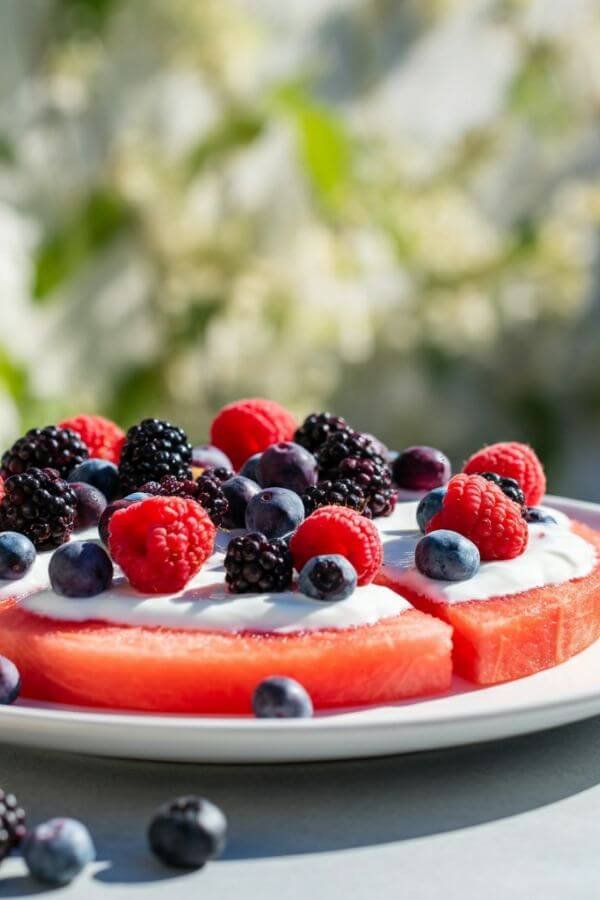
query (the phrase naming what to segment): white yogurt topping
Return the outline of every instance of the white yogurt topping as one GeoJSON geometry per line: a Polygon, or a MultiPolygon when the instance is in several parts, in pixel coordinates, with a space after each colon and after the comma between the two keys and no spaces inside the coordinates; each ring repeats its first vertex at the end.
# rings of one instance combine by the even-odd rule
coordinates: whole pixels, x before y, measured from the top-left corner
{"type": "MultiPolygon", "coordinates": [[[[49,563],[54,551],[37,552],[35,560],[30,570],[23,578],[16,580],[10,580],[0,579],[0,601],[9,598],[15,598],[19,599],[33,592],[48,588],[50,583],[48,573],[49,563]]],[[[98,531],[96,526],[73,534],[72,540],[98,540],[98,531]]]]}

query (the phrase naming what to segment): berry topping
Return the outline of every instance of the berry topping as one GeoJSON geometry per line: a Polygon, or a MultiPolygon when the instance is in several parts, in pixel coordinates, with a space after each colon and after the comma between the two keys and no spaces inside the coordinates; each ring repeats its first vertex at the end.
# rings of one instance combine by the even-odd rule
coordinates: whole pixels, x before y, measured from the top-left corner
{"type": "Polygon", "coordinates": [[[314,557],[305,564],[300,572],[298,586],[302,593],[316,600],[325,601],[341,601],[353,594],[357,584],[357,572],[351,564],[344,556],[333,554],[314,557]]]}
{"type": "Polygon", "coordinates": [[[235,468],[239,468],[251,455],[263,451],[273,443],[292,440],[297,424],[293,415],[281,405],[273,401],[260,398],[253,398],[234,402],[223,407],[212,422],[210,431],[212,443],[224,451],[231,460],[235,468]]]}
{"type": "Polygon", "coordinates": [[[49,426],[42,429],[32,429],[19,439],[15,443],[2,457],[0,472],[3,478],[23,473],[32,468],[52,468],[65,478],[71,470],[89,456],[89,450],[75,431],[49,426]]]}
{"type": "Polygon", "coordinates": [[[527,445],[516,442],[501,442],[483,448],[470,457],[463,467],[463,471],[468,474],[487,472],[493,472],[500,476],[516,480],[524,493],[526,505],[533,506],[539,504],[546,490],[546,479],[543,467],[534,450],[527,445]]]}
{"type": "Polygon", "coordinates": [[[255,482],[260,485],[259,476],[259,463],[262,453],[255,453],[246,460],[240,470],[239,474],[255,482]]]}
{"type": "Polygon", "coordinates": [[[227,821],[221,810],[209,800],[196,796],[184,796],[164,805],[157,810],[149,826],[148,837],[151,850],[166,865],[184,868],[198,868],[221,854],[225,848],[227,833],[227,821]]]}
{"type": "Polygon", "coordinates": [[[0,788],[0,862],[4,859],[9,853],[21,843],[26,833],[26,816],[24,810],[20,807],[16,797],[0,788]]]}
{"type": "Polygon", "coordinates": [[[381,566],[383,557],[381,538],[373,522],[353,510],[337,506],[330,506],[319,509],[308,517],[298,528],[291,538],[290,547],[295,567],[299,572],[312,557],[325,554],[340,554],[351,562],[357,573],[359,586],[371,583],[381,566]]]}
{"type": "Polygon", "coordinates": [[[525,521],[529,524],[558,524],[555,518],[544,510],[537,507],[529,507],[524,510],[523,514],[525,521]]]}
{"type": "Polygon", "coordinates": [[[310,488],[302,495],[306,516],[308,516],[316,510],[325,506],[340,506],[347,507],[362,513],[366,504],[366,496],[359,484],[348,478],[338,478],[334,480],[327,480],[319,481],[315,486],[310,488]]]}
{"type": "Polygon", "coordinates": [[[74,528],[76,512],[77,499],[71,485],[61,479],[55,470],[30,468],[24,474],[14,475],[5,482],[6,493],[0,505],[0,530],[17,531],[30,539],[37,550],[51,550],[68,540],[74,528]]]}
{"type": "Polygon", "coordinates": [[[81,482],[73,482],[71,486],[76,496],[76,510],[75,531],[98,525],[101,517],[107,506],[107,501],[105,495],[92,485],[81,482]]]}
{"type": "Polygon", "coordinates": [[[229,506],[229,512],[224,518],[222,526],[227,529],[245,528],[247,506],[249,502],[261,489],[257,483],[240,475],[235,475],[224,482],[221,487],[229,506]]]}
{"type": "Polygon", "coordinates": [[[229,506],[218,480],[212,477],[209,470],[198,478],[196,482],[190,479],[180,480],[172,476],[167,476],[159,482],[149,482],[142,486],[141,492],[153,496],[174,497],[180,497],[193,500],[202,505],[215,525],[220,526],[229,512],[229,506]]]}
{"type": "Polygon", "coordinates": [[[95,541],[71,541],[55,551],[50,560],[48,573],[52,589],[58,594],[68,597],[82,598],[96,596],[109,588],[112,582],[114,572],[112,563],[106,551],[95,541]]]}
{"type": "MultiPolygon", "coordinates": [[[[4,656],[0,656],[0,705],[9,705],[13,703],[19,695],[21,686],[21,679],[19,671],[15,664],[4,656]]],[[[2,856],[1,848],[2,838],[0,833],[0,860],[2,856]]]]}
{"type": "Polygon", "coordinates": [[[421,532],[425,533],[427,525],[431,518],[441,509],[444,497],[446,493],[446,486],[435,488],[426,494],[419,502],[416,513],[417,522],[421,532]]]}
{"type": "MultiPolygon", "coordinates": [[[[99,536],[104,545],[108,547],[109,541],[109,524],[113,514],[119,510],[129,507],[132,503],[137,501],[130,498],[123,498],[125,499],[115,501],[107,506],[100,518],[98,525],[99,536]]],[[[143,499],[150,495],[143,494],[143,499]]]]}
{"type": "Polygon", "coordinates": [[[290,586],[292,579],[292,561],[289,549],[285,542],[277,539],[269,541],[264,535],[257,532],[251,533],[234,538],[229,542],[224,562],[227,583],[232,593],[267,592],[283,591],[290,586]]]}
{"type": "Polygon", "coordinates": [[[392,474],[395,482],[402,489],[414,491],[429,491],[446,483],[451,475],[451,466],[449,460],[440,450],[427,446],[413,446],[403,450],[393,462],[392,474]]]}
{"type": "Polygon", "coordinates": [[[195,469],[223,468],[229,470],[233,470],[233,464],[227,455],[217,447],[210,444],[205,444],[193,447],[192,452],[192,467],[195,469]]]}
{"type": "Polygon", "coordinates": [[[479,569],[480,561],[480,554],[478,548],[471,540],[456,532],[441,529],[431,532],[420,539],[416,546],[415,553],[415,563],[418,570],[426,576],[433,579],[449,581],[462,581],[473,577],[479,569]]]}
{"type": "Polygon", "coordinates": [[[327,412],[315,413],[308,416],[297,430],[294,436],[294,441],[307,449],[312,453],[316,453],[322,446],[330,434],[347,428],[348,426],[344,418],[339,416],[335,416],[327,412]]]}
{"type": "Polygon", "coordinates": [[[459,474],[450,480],[440,511],[431,518],[426,529],[428,533],[441,529],[458,532],[471,540],[478,548],[482,560],[511,559],[523,553],[527,545],[528,531],[520,506],[508,498],[496,484],[476,475],[459,474]]]}
{"type": "Polygon", "coordinates": [[[383,459],[379,454],[376,446],[370,438],[347,427],[331,434],[319,450],[318,459],[321,473],[326,475],[336,471],[344,459],[352,457],[363,459],[373,459],[383,465],[383,459]]]}
{"type": "Polygon", "coordinates": [[[391,474],[387,466],[377,458],[365,459],[351,457],[342,461],[337,472],[340,478],[349,479],[356,483],[364,492],[366,499],[364,514],[371,518],[391,515],[395,507],[397,496],[397,492],[392,483],[391,474]]]}
{"type": "Polygon", "coordinates": [[[100,415],[90,415],[82,414],[61,422],[58,426],[63,429],[69,429],[79,435],[88,449],[90,457],[107,460],[118,465],[122,448],[125,438],[125,433],[116,423],[100,415]]]}
{"type": "Polygon", "coordinates": [[[21,533],[7,531],[0,533],[0,579],[7,580],[18,580],[22,578],[29,572],[36,558],[36,550],[31,540],[21,533]]]}
{"type": "Polygon", "coordinates": [[[291,442],[280,442],[270,446],[262,453],[258,467],[259,483],[265,487],[279,487],[286,488],[302,495],[307,488],[315,485],[317,481],[317,462],[313,454],[299,444],[291,442]]]}
{"type": "Polygon", "coordinates": [[[257,718],[307,718],[313,716],[313,705],[309,694],[301,684],[292,678],[281,676],[271,676],[260,683],[255,690],[252,700],[254,713],[257,718]]]}
{"type": "Polygon", "coordinates": [[[119,470],[123,492],[126,494],[139,489],[144,484],[150,481],[159,481],[167,475],[171,475],[180,480],[191,479],[191,461],[192,449],[183,430],[167,422],[155,419],[144,419],[141,423],[129,429],[121,454],[119,470]]]}
{"type": "Polygon", "coordinates": [[[516,480],[512,478],[502,477],[493,472],[482,472],[481,477],[498,485],[505,495],[521,506],[525,506],[525,499],[524,494],[516,480]]]}
{"type": "Polygon", "coordinates": [[[116,511],[111,517],[109,527],[109,547],[114,561],[120,566],[134,588],[142,593],[173,593],[181,590],[198,571],[213,551],[215,534],[215,528],[207,512],[195,501],[177,497],[152,497],[116,511]]]}
{"type": "Polygon", "coordinates": [[[292,532],[304,518],[304,507],[301,499],[296,493],[283,488],[274,487],[262,490],[249,500],[246,511],[246,526],[249,530],[259,532],[270,538],[280,538],[292,532]]]}
{"type": "Polygon", "coordinates": [[[112,502],[120,496],[121,490],[118,468],[114,463],[102,459],[92,458],[84,461],[73,469],[68,478],[69,482],[80,482],[92,485],[103,494],[108,502],[112,502]]]}
{"type": "Polygon", "coordinates": [[[55,885],[64,885],[69,883],[90,863],[94,861],[96,855],[92,839],[86,827],[78,820],[67,818],[55,818],[37,826],[28,834],[23,844],[23,855],[27,866],[31,875],[42,882],[55,885]]]}

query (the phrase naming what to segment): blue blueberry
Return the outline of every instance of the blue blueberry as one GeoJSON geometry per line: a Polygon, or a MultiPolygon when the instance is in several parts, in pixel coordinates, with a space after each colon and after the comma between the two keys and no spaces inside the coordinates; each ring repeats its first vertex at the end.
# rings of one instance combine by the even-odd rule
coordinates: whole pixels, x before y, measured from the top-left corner
{"type": "Polygon", "coordinates": [[[524,514],[525,521],[529,524],[557,524],[556,519],[538,507],[530,507],[525,509],[524,514]]]}
{"type": "Polygon", "coordinates": [[[462,581],[473,577],[479,569],[480,561],[480,553],[475,544],[462,535],[452,531],[442,529],[431,532],[419,540],[415,550],[415,563],[420,572],[430,578],[439,580],[452,581],[462,581]]]}
{"type": "Polygon", "coordinates": [[[259,467],[259,463],[262,456],[261,452],[252,455],[246,460],[239,473],[242,476],[254,481],[260,485],[259,467]]]}
{"type": "Polygon", "coordinates": [[[203,469],[214,468],[224,468],[228,470],[233,470],[233,465],[229,457],[221,450],[215,446],[210,444],[195,446],[192,450],[192,467],[203,469]]]}
{"type": "Polygon", "coordinates": [[[302,446],[293,442],[280,442],[270,446],[263,452],[258,465],[259,482],[264,487],[281,487],[302,494],[310,487],[314,486],[318,479],[318,465],[315,456],[302,446]]]}
{"type": "Polygon", "coordinates": [[[433,516],[439,512],[442,506],[444,497],[447,491],[447,487],[438,487],[427,493],[420,501],[417,507],[416,515],[419,528],[423,534],[425,533],[427,525],[433,516]]]}
{"type": "Polygon", "coordinates": [[[36,551],[32,542],[24,535],[17,532],[7,531],[0,533],[0,579],[11,580],[17,580],[23,578],[30,570],[36,558],[36,551]]]}
{"type": "Polygon", "coordinates": [[[283,676],[271,676],[260,683],[254,692],[252,701],[254,713],[257,718],[304,718],[313,716],[313,706],[311,698],[303,686],[298,682],[291,678],[283,676]]]}
{"type": "Polygon", "coordinates": [[[114,572],[112,562],[106,552],[98,543],[91,541],[72,541],[58,548],[51,557],[49,567],[49,575],[51,586],[56,593],[69,597],[82,598],[96,596],[111,586],[114,572]]]}
{"type": "Polygon", "coordinates": [[[95,859],[95,848],[91,837],[86,827],[78,820],[67,818],[54,818],[36,827],[28,834],[23,845],[23,854],[27,867],[33,877],[48,884],[63,885],[70,883],[85,867],[95,859]]]}
{"type": "Polygon", "coordinates": [[[136,501],[129,499],[123,499],[112,502],[108,505],[102,514],[98,525],[99,535],[102,542],[105,546],[108,546],[109,540],[109,525],[112,515],[119,510],[126,508],[136,501]]]}
{"type": "Polygon", "coordinates": [[[77,500],[75,529],[78,530],[91,527],[98,525],[102,514],[107,506],[107,501],[105,495],[96,488],[89,484],[82,482],[75,482],[70,484],[75,492],[77,500]]]}
{"type": "Polygon", "coordinates": [[[249,501],[246,511],[246,526],[248,530],[260,532],[270,539],[283,537],[296,529],[304,517],[304,506],[298,494],[284,488],[274,487],[262,490],[249,501]]]}
{"type": "Polygon", "coordinates": [[[68,482],[83,482],[91,485],[101,491],[109,503],[116,499],[120,493],[120,480],[117,466],[110,461],[92,458],[85,460],[73,469],[68,478],[68,482]]]}
{"type": "Polygon", "coordinates": [[[316,600],[325,601],[338,601],[343,600],[350,596],[356,588],[357,582],[357,573],[354,567],[344,556],[335,554],[316,556],[309,559],[300,572],[298,586],[302,593],[316,600]]]}
{"type": "Polygon", "coordinates": [[[184,796],[160,807],[152,818],[148,831],[148,838],[151,850],[161,861],[170,866],[185,868],[199,868],[208,861],[220,855],[225,847],[227,835],[227,820],[220,808],[205,798],[194,796],[184,796]]]}
{"type": "Polygon", "coordinates": [[[122,499],[132,502],[138,502],[147,499],[154,495],[141,491],[136,491],[127,495],[122,499]]]}
{"type": "Polygon", "coordinates": [[[240,475],[235,475],[221,484],[221,488],[229,504],[229,511],[223,522],[223,527],[227,529],[245,528],[245,523],[246,511],[249,501],[262,490],[257,483],[247,478],[240,475]]]}
{"type": "Polygon", "coordinates": [[[19,671],[13,662],[5,657],[0,656],[0,705],[8,705],[14,702],[17,698],[19,694],[21,685],[21,680],[19,671]]]}

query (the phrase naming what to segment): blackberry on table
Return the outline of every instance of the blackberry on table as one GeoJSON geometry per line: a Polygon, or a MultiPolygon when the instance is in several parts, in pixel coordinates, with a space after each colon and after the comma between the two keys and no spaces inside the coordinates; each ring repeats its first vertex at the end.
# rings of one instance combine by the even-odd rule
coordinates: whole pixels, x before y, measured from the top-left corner
{"type": "Polygon", "coordinates": [[[503,477],[494,472],[484,472],[480,475],[487,480],[496,484],[500,487],[504,494],[519,505],[525,508],[525,496],[517,480],[509,477],[503,477]]]}
{"type": "Polygon", "coordinates": [[[313,453],[319,450],[329,436],[331,434],[348,427],[347,423],[343,417],[334,415],[328,412],[323,412],[319,413],[314,413],[308,416],[296,431],[294,437],[294,442],[300,444],[313,453]]]}
{"type": "Polygon", "coordinates": [[[377,458],[365,459],[351,457],[342,461],[338,470],[339,478],[349,480],[362,489],[366,499],[364,514],[371,518],[391,515],[396,504],[397,492],[393,485],[390,469],[377,458]]]}
{"type": "Polygon", "coordinates": [[[285,542],[280,539],[269,540],[257,531],[232,539],[228,546],[224,562],[227,583],[231,592],[238,593],[283,591],[291,585],[293,565],[290,550],[285,542]]]}
{"type": "Polygon", "coordinates": [[[54,549],[68,540],[74,528],[77,508],[77,496],[71,485],[64,481],[55,470],[48,468],[43,469],[29,468],[26,473],[11,476],[5,483],[5,494],[0,504],[0,531],[17,531],[29,538],[37,549],[42,551],[54,549]]]}
{"type": "Polygon", "coordinates": [[[48,426],[42,429],[36,428],[30,430],[20,438],[3,454],[0,466],[0,474],[5,480],[12,475],[21,474],[31,468],[53,468],[64,478],[77,466],[89,456],[88,448],[77,433],[69,429],[48,426]]]}
{"type": "Polygon", "coordinates": [[[343,506],[362,512],[366,504],[366,495],[362,488],[357,482],[347,478],[339,478],[335,480],[326,480],[320,481],[314,486],[305,491],[302,498],[307,516],[319,508],[330,505],[343,506]]]}
{"type": "Polygon", "coordinates": [[[229,504],[218,481],[209,475],[205,473],[195,481],[191,479],[179,479],[174,476],[166,476],[159,481],[151,481],[141,486],[140,491],[156,496],[174,496],[194,500],[204,507],[214,524],[218,526],[222,525],[229,512],[229,504]]]}
{"type": "Polygon", "coordinates": [[[384,466],[384,462],[376,446],[370,438],[350,428],[343,428],[329,436],[317,454],[321,475],[326,477],[338,469],[343,460],[351,457],[363,459],[372,459],[384,466]]]}
{"type": "Polygon", "coordinates": [[[160,481],[166,476],[170,475],[180,480],[192,479],[191,467],[192,448],[184,431],[168,422],[152,418],[148,418],[129,429],[121,454],[119,472],[123,493],[127,494],[138,490],[147,482],[160,481]]]}
{"type": "Polygon", "coordinates": [[[207,467],[202,473],[200,477],[208,477],[220,484],[221,484],[233,477],[236,474],[231,470],[225,467],[207,467]]]}
{"type": "Polygon", "coordinates": [[[0,862],[15,848],[20,844],[26,833],[26,818],[25,811],[20,807],[16,797],[0,788],[0,862]]]}

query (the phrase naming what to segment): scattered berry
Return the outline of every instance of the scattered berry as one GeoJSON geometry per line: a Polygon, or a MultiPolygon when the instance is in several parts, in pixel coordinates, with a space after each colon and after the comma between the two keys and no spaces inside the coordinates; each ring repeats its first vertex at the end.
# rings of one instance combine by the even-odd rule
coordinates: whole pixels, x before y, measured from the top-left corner
{"type": "Polygon", "coordinates": [[[79,435],[88,449],[90,457],[107,460],[118,465],[122,447],[125,440],[125,432],[114,422],[102,416],[81,414],[60,423],[59,427],[63,429],[69,429],[79,435]]]}
{"type": "Polygon", "coordinates": [[[36,555],[36,550],[31,540],[21,533],[8,531],[0,533],[0,579],[9,580],[19,580],[27,574],[35,561],[36,555]]]}
{"type": "Polygon", "coordinates": [[[293,440],[298,444],[303,446],[312,453],[316,453],[322,446],[330,434],[347,428],[348,426],[344,418],[339,416],[335,416],[327,412],[309,414],[295,433],[293,440]]]}
{"type": "Polygon", "coordinates": [[[190,479],[192,450],[185,431],[167,422],[152,418],[148,418],[129,429],[122,449],[119,468],[119,473],[124,494],[139,490],[141,486],[150,481],[161,481],[166,475],[171,475],[180,480],[190,479]]]}
{"type": "Polygon", "coordinates": [[[532,448],[527,445],[516,442],[501,442],[483,448],[470,457],[463,467],[463,471],[468,474],[487,472],[493,472],[500,476],[516,480],[524,494],[527,506],[535,506],[539,504],[546,490],[546,478],[541,462],[532,448]]]}
{"type": "Polygon", "coordinates": [[[109,588],[112,583],[114,572],[113,565],[106,551],[95,541],[72,541],[56,550],[50,560],[48,573],[52,589],[57,593],[67,597],[82,598],[96,596],[109,588]]]}
{"type": "Polygon", "coordinates": [[[246,514],[248,503],[261,489],[257,483],[240,475],[235,475],[222,483],[222,491],[229,505],[229,512],[224,518],[222,526],[227,529],[245,528],[246,514]]]}
{"type": "Polygon", "coordinates": [[[428,523],[435,514],[440,511],[447,488],[443,486],[434,489],[426,494],[419,502],[416,513],[417,522],[421,532],[425,534],[428,523]]]}
{"type": "Polygon", "coordinates": [[[240,470],[239,474],[255,482],[260,485],[259,476],[259,463],[262,453],[259,452],[252,455],[247,459],[240,470]]]}
{"type": "MultiPolygon", "coordinates": [[[[21,680],[19,671],[13,662],[5,657],[0,656],[0,705],[10,705],[16,700],[20,692],[21,680]]],[[[0,845],[2,840],[0,836],[0,845]]],[[[1,858],[1,849],[0,851],[0,860],[1,858]]]]}
{"type": "Polygon", "coordinates": [[[114,463],[103,459],[91,458],[81,463],[72,470],[68,478],[69,482],[80,482],[92,485],[106,497],[107,502],[111,502],[120,496],[121,490],[118,468],[114,463]]]}
{"type": "Polygon", "coordinates": [[[523,514],[525,521],[529,524],[558,524],[555,518],[544,510],[537,507],[529,507],[524,510],[523,514]]]}
{"type": "Polygon", "coordinates": [[[128,507],[135,502],[133,499],[123,498],[125,499],[115,501],[107,506],[101,516],[98,525],[99,535],[103,544],[108,547],[109,543],[109,524],[111,519],[115,512],[128,507]]]}
{"type": "Polygon", "coordinates": [[[396,507],[397,491],[393,485],[390,471],[385,463],[381,462],[377,458],[365,459],[351,457],[342,461],[337,472],[338,477],[352,480],[361,488],[365,495],[366,501],[363,513],[371,518],[390,516],[396,507]]]}
{"type": "Polygon", "coordinates": [[[337,471],[344,460],[353,457],[363,459],[371,459],[383,464],[383,460],[377,451],[376,445],[366,436],[348,427],[332,433],[327,439],[318,452],[318,461],[322,475],[328,475],[337,471]]]}
{"type": "Polygon", "coordinates": [[[0,473],[6,480],[9,476],[21,474],[32,468],[40,469],[49,468],[55,469],[62,477],[66,476],[89,455],[88,448],[74,431],[48,426],[42,429],[31,429],[3,454],[0,473]]]}
{"type": "Polygon", "coordinates": [[[273,487],[273,488],[264,489],[251,498],[246,508],[246,526],[248,530],[262,533],[268,538],[280,538],[294,530],[304,518],[304,507],[301,499],[297,494],[284,488],[273,487]]]}
{"type": "Polygon", "coordinates": [[[7,793],[0,787],[0,862],[15,848],[19,846],[26,834],[26,815],[14,794],[7,793]]]}
{"type": "Polygon", "coordinates": [[[313,557],[303,567],[299,575],[298,589],[304,594],[316,600],[333,602],[343,600],[352,595],[357,585],[357,573],[353,566],[345,557],[338,554],[332,554],[313,557]]]}
{"type": "Polygon", "coordinates": [[[440,450],[427,446],[412,446],[402,451],[394,461],[392,472],[395,483],[402,489],[414,491],[429,491],[435,488],[446,484],[451,476],[451,466],[449,460],[440,450]]]}
{"type": "Polygon", "coordinates": [[[204,476],[209,477],[214,481],[221,485],[235,475],[234,471],[228,468],[222,467],[209,467],[201,474],[204,476]]]}
{"type": "Polygon", "coordinates": [[[81,482],[72,482],[71,486],[76,495],[76,508],[75,531],[96,526],[97,526],[103,513],[107,506],[107,501],[105,495],[96,488],[89,484],[81,482]]]}
{"type": "Polygon", "coordinates": [[[152,497],[116,511],[111,517],[109,527],[109,544],[112,557],[121,568],[135,589],[144,593],[173,593],[181,590],[198,571],[214,550],[215,527],[206,511],[195,501],[177,497],[152,497]]]}
{"type": "Polygon", "coordinates": [[[311,557],[327,554],[340,554],[351,562],[357,572],[358,586],[370,583],[378,572],[382,564],[383,554],[381,538],[374,523],[353,510],[343,507],[331,506],[319,509],[311,515],[300,525],[291,538],[290,547],[295,567],[299,572],[311,557]]]}
{"type": "Polygon", "coordinates": [[[254,713],[257,718],[307,718],[313,716],[313,705],[309,694],[300,683],[291,678],[283,676],[272,676],[262,681],[257,687],[253,695],[252,701],[254,713]]]}
{"type": "Polygon", "coordinates": [[[5,483],[5,495],[0,505],[0,530],[19,532],[29,538],[38,550],[51,550],[67,541],[74,528],[76,512],[77,498],[71,486],[61,478],[55,470],[30,468],[25,473],[11,476],[5,483]]]}
{"type": "Polygon", "coordinates": [[[141,491],[136,491],[127,495],[122,499],[132,502],[139,501],[145,499],[153,495],[146,492],[139,490],[141,491]]]}
{"type": "Polygon", "coordinates": [[[292,440],[297,424],[293,415],[278,403],[260,398],[253,398],[235,402],[223,407],[212,422],[211,429],[211,442],[225,452],[237,470],[253,454],[263,451],[273,443],[292,440]]]}
{"type": "Polygon", "coordinates": [[[317,462],[313,454],[300,445],[292,442],[280,442],[272,445],[263,452],[258,467],[258,471],[260,484],[265,487],[283,487],[302,495],[307,488],[315,485],[317,481],[317,462]]]}
{"type": "Polygon", "coordinates": [[[257,532],[252,532],[245,535],[233,538],[228,545],[224,562],[227,583],[232,593],[267,592],[283,591],[291,585],[293,569],[291,555],[288,547],[284,541],[277,539],[269,541],[264,535],[257,532]]]}
{"type": "Polygon", "coordinates": [[[142,486],[141,492],[152,496],[175,497],[180,497],[193,500],[202,505],[216,526],[220,526],[229,512],[229,505],[222,490],[219,482],[210,475],[210,469],[205,474],[201,475],[196,482],[190,479],[180,480],[173,476],[167,476],[159,482],[149,482],[142,486]]]}
{"type": "Polygon", "coordinates": [[[360,485],[348,478],[339,478],[335,480],[327,480],[319,481],[315,486],[308,489],[302,496],[306,516],[310,515],[317,509],[327,506],[341,506],[350,508],[362,513],[366,504],[366,496],[360,485]]]}
{"type": "Polygon", "coordinates": [[[524,552],[528,539],[528,530],[519,505],[505,496],[499,486],[477,475],[460,474],[450,480],[440,511],[433,516],[427,525],[427,533],[441,529],[458,532],[471,540],[478,548],[482,560],[511,559],[524,552]]]}
{"type": "Polygon", "coordinates": [[[518,504],[523,507],[525,503],[524,495],[517,481],[512,478],[502,477],[493,472],[482,472],[481,477],[498,485],[505,495],[518,504]]]}
{"type": "Polygon", "coordinates": [[[27,836],[23,844],[23,855],[28,868],[33,877],[48,884],[63,885],[70,883],[85,867],[95,859],[95,848],[91,837],[86,827],[78,820],[67,818],[55,818],[34,828],[27,836]]]}
{"type": "Polygon", "coordinates": [[[151,850],[163,863],[173,867],[192,868],[202,867],[206,862],[219,856],[225,848],[227,833],[227,821],[221,810],[209,800],[195,796],[186,796],[177,799],[159,808],[151,821],[148,832],[148,838],[151,850]]]}
{"type": "Polygon", "coordinates": [[[202,470],[216,468],[233,469],[233,464],[227,455],[217,447],[210,444],[206,444],[193,447],[192,452],[192,468],[202,470]]]}
{"type": "Polygon", "coordinates": [[[440,529],[429,533],[420,539],[415,548],[415,564],[419,571],[426,576],[433,579],[449,581],[462,581],[473,577],[479,569],[480,563],[480,554],[476,545],[467,538],[457,532],[440,529]]]}

